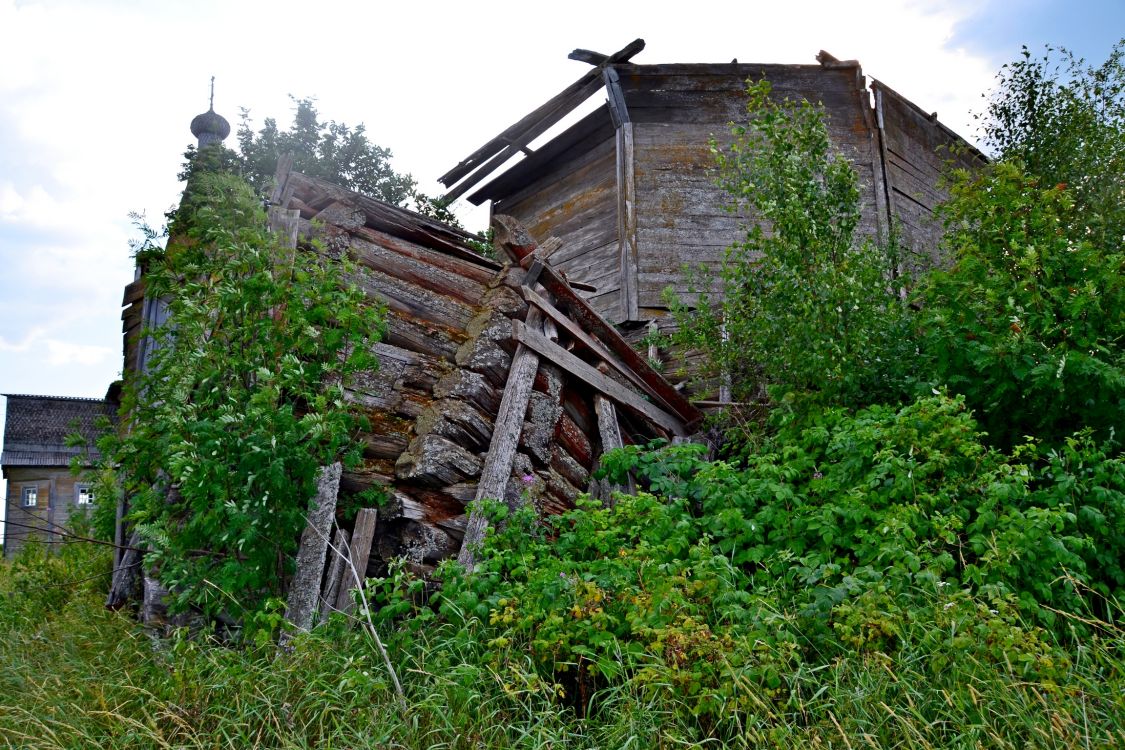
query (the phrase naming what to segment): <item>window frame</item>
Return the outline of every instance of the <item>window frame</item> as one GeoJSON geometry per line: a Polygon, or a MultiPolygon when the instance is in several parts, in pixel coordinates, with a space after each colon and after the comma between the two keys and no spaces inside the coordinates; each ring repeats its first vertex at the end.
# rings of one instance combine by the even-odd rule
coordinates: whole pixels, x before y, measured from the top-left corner
{"type": "Polygon", "coordinates": [[[88,483],[80,483],[75,485],[74,493],[75,493],[74,501],[76,506],[81,507],[92,507],[96,502],[96,497],[93,490],[93,486],[88,483]],[[85,491],[87,499],[84,503],[82,498],[83,489],[85,491]]]}
{"type": "Polygon", "coordinates": [[[27,485],[20,485],[20,508],[33,508],[38,506],[38,484],[29,484],[27,485]],[[29,493],[32,496],[29,503],[29,493]]]}

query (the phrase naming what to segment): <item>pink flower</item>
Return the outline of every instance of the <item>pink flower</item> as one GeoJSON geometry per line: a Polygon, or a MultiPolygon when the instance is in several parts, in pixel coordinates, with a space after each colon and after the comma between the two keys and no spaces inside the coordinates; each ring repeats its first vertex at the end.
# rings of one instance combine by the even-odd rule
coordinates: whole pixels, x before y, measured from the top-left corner
{"type": "Polygon", "coordinates": [[[535,475],[531,474],[526,474],[521,477],[521,479],[524,483],[530,485],[535,483],[536,479],[535,475]]]}

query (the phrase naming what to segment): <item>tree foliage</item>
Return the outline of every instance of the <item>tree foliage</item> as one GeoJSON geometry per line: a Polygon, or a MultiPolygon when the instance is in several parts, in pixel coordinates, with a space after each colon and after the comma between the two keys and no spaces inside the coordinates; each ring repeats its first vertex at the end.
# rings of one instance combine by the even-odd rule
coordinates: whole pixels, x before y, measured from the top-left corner
{"type": "Polygon", "coordinates": [[[729,248],[716,280],[702,277],[697,301],[670,300],[677,323],[676,342],[704,351],[708,374],[730,377],[737,397],[752,397],[764,381],[776,394],[799,393],[825,401],[857,406],[896,396],[902,388],[900,370],[906,360],[905,311],[894,289],[895,255],[893,245],[878,245],[856,236],[860,215],[857,177],[845,158],[832,152],[821,109],[811,104],[771,101],[768,81],[748,86],[748,122],[733,126],[734,141],[728,150],[713,144],[722,184],[730,198],[732,210],[743,210],[754,220],[746,228],[746,237],[729,248]]]}
{"type": "Polygon", "coordinates": [[[353,127],[331,120],[323,122],[312,98],[292,98],[294,105],[294,118],[287,131],[280,130],[275,118],[266,118],[261,129],[253,131],[248,110],[243,109],[237,135],[243,174],[255,189],[262,191],[272,182],[279,158],[288,152],[294,155],[293,168],[302,173],[321,178],[338,185],[399,206],[415,195],[416,182],[410,175],[397,173],[390,167],[391,151],[369,141],[364,124],[353,127]]]}
{"type": "Polygon", "coordinates": [[[1103,234],[1087,232],[1084,225],[1094,217],[1079,207],[1072,189],[1025,173],[1018,162],[1001,161],[975,174],[960,171],[951,186],[951,199],[942,209],[946,227],[945,247],[953,259],[952,267],[931,273],[918,292],[927,376],[963,395],[996,445],[1013,446],[1029,435],[1056,445],[1083,428],[1093,429],[1098,439],[1106,440],[1125,425],[1125,256],[1120,243],[1102,244],[1103,234]]]}
{"type": "Polygon", "coordinates": [[[1003,66],[998,76],[998,84],[987,109],[983,131],[985,141],[1002,160],[1022,163],[1028,174],[1038,178],[1042,187],[1065,185],[1076,207],[1074,228],[1095,245],[1106,248],[1119,247],[1125,239],[1125,39],[1121,40],[1103,64],[1093,67],[1067,50],[1047,48],[1042,57],[1034,57],[1025,46],[1021,59],[1003,66]]]}
{"type": "Polygon", "coordinates": [[[233,175],[199,170],[191,177],[166,250],[146,248],[146,297],[166,303],[169,323],[145,332],[151,351],[145,371],[127,384],[123,408],[125,430],[102,446],[131,502],[130,518],[151,546],[161,579],[176,593],[178,606],[194,605],[210,611],[226,610],[236,615],[281,592],[318,469],[348,452],[357,417],[344,398],[342,385],[351,373],[376,366],[371,349],[381,330],[380,310],[367,304],[361,291],[344,283],[340,262],[325,258],[314,249],[287,249],[267,230],[264,212],[250,187],[233,175]]]}

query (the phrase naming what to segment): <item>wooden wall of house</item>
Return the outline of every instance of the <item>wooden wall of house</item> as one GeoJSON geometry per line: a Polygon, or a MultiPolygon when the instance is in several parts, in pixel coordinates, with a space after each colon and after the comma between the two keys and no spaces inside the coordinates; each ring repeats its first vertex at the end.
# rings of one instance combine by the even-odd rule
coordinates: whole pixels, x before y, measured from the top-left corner
{"type": "Polygon", "coordinates": [[[74,477],[67,466],[46,467],[16,466],[5,468],[4,474],[7,480],[6,517],[4,540],[4,556],[9,558],[17,554],[24,546],[28,538],[34,538],[53,547],[62,543],[64,538],[53,532],[61,528],[68,528],[73,514],[91,509],[78,505],[78,486],[90,486],[89,481],[74,477]],[[26,508],[22,507],[22,495],[24,487],[34,487],[38,490],[36,507],[26,508]]]}
{"type": "Polygon", "coordinates": [[[566,273],[569,279],[596,287],[597,291],[590,295],[591,303],[603,314],[612,313],[605,301],[616,299],[621,285],[617,225],[618,217],[616,164],[617,154],[612,126],[605,111],[598,110],[585,118],[516,168],[511,175],[503,175],[493,184],[505,196],[493,203],[493,213],[511,215],[522,223],[540,243],[552,236],[565,237],[565,244],[551,258],[552,264],[566,273]]]}
{"type": "Polygon", "coordinates": [[[983,156],[938,122],[935,115],[926,113],[878,80],[872,86],[886,172],[888,199],[904,249],[908,251],[906,263],[911,271],[934,267],[942,262],[940,251],[942,227],[934,212],[937,206],[949,196],[941,183],[942,176],[952,168],[977,168],[984,162],[983,156]]]}
{"type": "Polygon", "coordinates": [[[852,162],[861,181],[862,232],[875,236],[882,228],[880,171],[867,94],[857,66],[844,64],[835,67],[743,64],[705,65],[622,65],[617,67],[630,116],[634,124],[639,303],[642,320],[664,306],[663,291],[670,286],[680,295],[687,295],[688,287],[681,269],[686,265],[715,265],[721,262],[726,248],[742,234],[740,227],[746,217],[726,211],[730,199],[716,183],[715,159],[709,145],[712,138],[724,146],[731,142],[729,123],[746,120],[746,79],[769,79],[775,99],[803,99],[824,104],[832,145],[852,162]]]}

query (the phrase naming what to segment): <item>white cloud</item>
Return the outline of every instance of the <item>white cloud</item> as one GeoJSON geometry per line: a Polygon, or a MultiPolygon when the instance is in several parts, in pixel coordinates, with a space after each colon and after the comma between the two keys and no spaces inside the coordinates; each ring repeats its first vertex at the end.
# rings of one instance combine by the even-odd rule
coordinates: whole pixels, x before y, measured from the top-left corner
{"type": "Polygon", "coordinates": [[[0,351],[11,353],[23,353],[28,351],[41,339],[46,330],[41,327],[36,327],[28,330],[20,341],[16,342],[9,342],[2,336],[0,336],[0,351]]]}
{"type": "Polygon", "coordinates": [[[10,180],[0,184],[0,222],[8,222],[45,227],[58,225],[60,217],[58,202],[40,185],[36,184],[21,192],[10,180]]]}
{"type": "Polygon", "coordinates": [[[107,347],[69,342],[53,339],[47,339],[46,343],[48,351],[47,361],[48,365],[60,367],[72,365],[96,365],[104,363],[112,353],[111,349],[107,347]]]}

